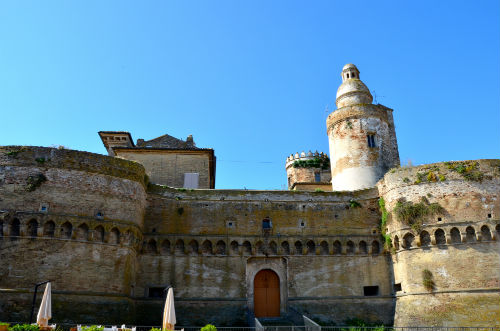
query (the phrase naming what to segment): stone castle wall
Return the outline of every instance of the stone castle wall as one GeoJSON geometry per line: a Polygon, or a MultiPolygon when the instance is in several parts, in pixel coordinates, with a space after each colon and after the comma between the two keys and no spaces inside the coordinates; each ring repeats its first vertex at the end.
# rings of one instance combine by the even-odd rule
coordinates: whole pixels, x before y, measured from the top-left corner
{"type": "MultiPolygon", "coordinates": [[[[216,323],[226,323],[236,316],[242,320],[253,310],[253,278],[258,270],[269,268],[280,274],[283,315],[291,308],[328,323],[342,324],[347,319],[355,317],[392,324],[393,306],[390,262],[384,254],[380,235],[377,229],[379,220],[376,191],[368,190],[340,194],[275,191],[251,191],[219,190],[215,191],[162,189],[157,187],[150,190],[148,211],[145,223],[143,253],[140,258],[141,271],[136,288],[146,294],[148,287],[173,285],[179,298],[177,306],[180,318],[193,324],[206,322],[206,315],[202,313],[205,305],[227,307],[210,318],[216,323]],[[380,295],[375,298],[364,296],[363,286],[379,286],[380,295]],[[262,225],[263,220],[271,220],[272,227],[267,234],[262,225]],[[350,208],[350,200],[359,201],[360,207],[350,208]],[[352,309],[352,303],[360,304],[356,310],[352,309]]],[[[156,311],[161,312],[162,300],[156,303],[156,311]]],[[[151,301],[137,304],[151,306],[151,301]]]]}
{"type": "Polygon", "coordinates": [[[401,291],[397,292],[395,324],[399,326],[424,325],[472,326],[499,325],[500,305],[500,248],[498,240],[500,228],[500,160],[481,160],[432,164],[411,168],[401,168],[390,171],[378,185],[381,195],[385,200],[387,211],[392,212],[386,227],[396,248],[393,257],[395,283],[401,284],[401,291]],[[437,203],[444,208],[442,212],[426,216],[422,222],[413,228],[394,215],[397,202],[410,201],[414,204],[421,202],[423,198],[428,200],[427,204],[437,203]],[[423,281],[423,271],[426,269],[431,272],[434,289],[426,288],[423,281]]]}
{"type": "Polygon", "coordinates": [[[90,323],[160,325],[163,299],[151,297],[151,290],[174,285],[179,324],[245,325],[253,310],[253,280],[258,270],[271,269],[280,277],[280,306],[282,314],[302,313],[324,323],[339,325],[352,318],[391,324],[395,318],[395,325],[476,325],[490,324],[498,312],[499,250],[498,237],[500,161],[480,160],[467,174],[477,179],[476,169],[482,173],[482,182],[465,180],[453,164],[391,170],[375,188],[349,192],[316,192],[170,189],[157,185],[146,186],[143,167],[135,162],[89,153],[48,148],[7,146],[0,149],[0,320],[27,320],[34,282],[53,280],[54,321],[90,323]],[[443,215],[427,220],[423,228],[430,236],[415,231],[393,218],[387,223],[387,231],[397,247],[393,255],[385,254],[380,230],[379,193],[391,213],[400,197],[416,202],[424,195],[430,203],[438,202],[447,210],[443,215]],[[425,267],[432,272],[437,289],[431,295],[422,285],[421,272],[425,267]],[[366,296],[364,286],[378,286],[377,296],[366,296]],[[394,292],[393,283],[401,284],[402,291],[394,292]],[[459,243],[455,241],[454,228],[458,230],[459,243]],[[42,174],[46,180],[37,182],[42,174]]]}
{"type": "Polygon", "coordinates": [[[122,316],[130,321],[129,313],[133,308],[129,298],[137,271],[136,247],[141,238],[145,206],[144,168],[136,163],[89,153],[51,148],[9,146],[0,148],[0,292],[0,320],[27,320],[34,283],[51,280],[54,293],[54,311],[58,311],[59,322],[79,320],[86,321],[94,314],[105,323],[122,316]],[[119,312],[112,308],[107,312],[105,307],[117,307],[119,312]],[[96,302],[92,307],[87,304],[96,302]]]}

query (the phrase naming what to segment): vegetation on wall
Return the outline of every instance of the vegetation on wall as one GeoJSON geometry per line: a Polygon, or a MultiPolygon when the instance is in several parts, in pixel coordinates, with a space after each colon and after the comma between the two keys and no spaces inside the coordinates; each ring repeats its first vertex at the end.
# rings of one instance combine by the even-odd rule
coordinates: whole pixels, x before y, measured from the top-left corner
{"type": "Polygon", "coordinates": [[[44,174],[39,173],[41,174],[32,175],[28,176],[27,180],[26,191],[31,192],[37,189],[43,182],[47,181],[47,179],[44,174]]]}
{"type": "Polygon", "coordinates": [[[363,206],[357,201],[353,199],[350,199],[349,202],[349,207],[352,208],[359,208],[363,206]]]}
{"type": "Polygon", "coordinates": [[[445,209],[438,203],[430,203],[426,197],[421,197],[420,202],[416,203],[409,201],[405,201],[402,199],[398,200],[394,209],[394,213],[398,220],[405,224],[409,226],[418,233],[422,230],[421,229],[422,225],[426,217],[437,215],[441,215],[445,213],[445,209]]]}
{"type": "Polygon", "coordinates": [[[22,146],[21,148],[13,150],[11,150],[5,153],[6,156],[17,157],[18,154],[24,150],[24,149],[22,146]]]}
{"type": "Polygon", "coordinates": [[[484,174],[480,171],[479,167],[479,163],[476,161],[467,161],[463,162],[447,162],[443,163],[447,166],[447,168],[458,173],[465,179],[469,181],[477,181],[481,182],[484,178],[484,174]]]}
{"type": "Polygon", "coordinates": [[[95,325],[90,325],[92,326],[82,326],[81,331],[103,331],[104,329],[104,327],[95,325]]]}
{"type": "Polygon", "coordinates": [[[34,324],[35,325],[27,324],[17,324],[8,328],[9,331],[38,331],[39,329],[38,325],[34,324]]]}
{"type": "MultiPolygon", "coordinates": [[[[440,170],[438,166],[433,166],[429,168],[428,167],[427,171],[419,172],[416,173],[417,178],[414,183],[415,184],[419,184],[423,182],[433,182],[444,181],[447,179],[446,178],[443,174],[439,173],[439,169],[440,170]]],[[[402,180],[406,182],[408,181],[405,181],[406,177],[402,180]]]]}
{"type": "Polygon", "coordinates": [[[384,239],[384,249],[387,251],[391,250],[392,246],[392,241],[390,235],[386,233],[386,226],[389,215],[389,213],[386,208],[385,205],[385,201],[383,197],[382,196],[379,200],[379,207],[382,217],[381,215],[380,231],[384,239]]]}
{"type": "Polygon", "coordinates": [[[205,326],[201,328],[201,331],[217,331],[217,329],[214,325],[210,324],[209,324],[205,325],[205,326]]]}
{"type": "Polygon", "coordinates": [[[295,168],[320,168],[324,170],[326,170],[330,168],[330,161],[329,157],[325,155],[325,156],[321,157],[317,157],[313,159],[305,160],[298,160],[296,161],[291,165],[295,168]]]}
{"type": "Polygon", "coordinates": [[[424,269],[422,272],[423,286],[429,291],[433,291],[435,288],[435,283],[433,279],[433,275],[432,272],[427,269],[424,269]]]}

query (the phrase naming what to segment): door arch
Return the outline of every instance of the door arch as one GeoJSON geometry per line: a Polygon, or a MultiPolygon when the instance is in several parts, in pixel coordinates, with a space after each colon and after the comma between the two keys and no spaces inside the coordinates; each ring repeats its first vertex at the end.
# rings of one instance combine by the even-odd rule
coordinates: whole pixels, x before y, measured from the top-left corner
{"type": "Polygon", "coordinates": [[[269,269],[264,269],[257,273],[254,279],[254,311],[255,317],[280,317],[280,283],[279,276],[273,271],[269,269]]]}

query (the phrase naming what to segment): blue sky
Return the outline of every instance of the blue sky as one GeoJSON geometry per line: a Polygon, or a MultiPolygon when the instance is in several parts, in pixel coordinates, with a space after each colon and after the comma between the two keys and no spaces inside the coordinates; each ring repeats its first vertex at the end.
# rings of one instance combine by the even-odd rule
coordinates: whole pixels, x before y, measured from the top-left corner
{"type": "Polygon", "coordinates": [[[130,131],[134,139],[151,139],[166,133],[182,139],[192,133],[198,147],[214,148],[217,159],[216,188],[283,189],[286,182],[284,163],[289,154],[309,149],[328,152],[325,118],[335,107],[336,90],[341,82],[340,71],[344,64],[354,62],[361,72],[361,77],[380,103],[393,108],[401,162],[420,164],[440,161],[500,157],[500,1],[484,1],[234,1],[4,1],[0,2],[0,109],[2,116],[1,145],[63,145],[69,148],[106,154],[97,133],[101,130],[130,131]]]}

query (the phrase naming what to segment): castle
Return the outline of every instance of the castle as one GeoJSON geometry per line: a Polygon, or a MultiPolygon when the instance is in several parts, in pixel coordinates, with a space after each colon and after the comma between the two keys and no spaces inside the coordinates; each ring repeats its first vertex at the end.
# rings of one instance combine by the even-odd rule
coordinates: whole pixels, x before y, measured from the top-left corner
{"type": "Polygon", "coordinates": [[[413,167],[400,167],[392,109],[373,103],[369,90],[361,80],[356,65],[344,66],[336,101],[337,109],[326,118],[331,158],[320,152],[290,155],[285,161],[289,191],[215,190],[215,151],[196,147],[192,135],[184,141],[167,135],[148,141],[139,138],[135,145],[129,132],[103,131],[99,133],[109,156],[64,149],[23,146],[0,146],[0,321],[24,321],[28,320],[34,283],[52,280],[54,322],[160,325],[164,289],[169,285],[175,288],[178,325],[245,325],[255,317],[284,317],[292,319],[303,314],[324,325],[343,325],[349,318],[398,326],[500,326],[500,160],[483,160],[439,163],[413,167]]]}

